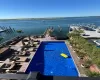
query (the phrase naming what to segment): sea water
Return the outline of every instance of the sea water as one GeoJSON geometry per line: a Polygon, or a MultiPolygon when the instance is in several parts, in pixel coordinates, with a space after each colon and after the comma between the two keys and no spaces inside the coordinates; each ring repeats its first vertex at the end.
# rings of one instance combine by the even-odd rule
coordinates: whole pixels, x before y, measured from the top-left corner
{"type": "Polygon", "coordinates": [[[46,19],[48,18],[40,19],[17,19],[13,20],[15,19],[5,20],[0,20],[0,26],[9,27],[10,25],[10,27],[15,29],[16,30],[21,30],[25,33],[15,33],[17,32],[11,33],[6,33],[4,32],[0,33],[0,36],[4,38],[1,42],[0,40],[0,44],[1,43],[5,41],[9,40],[14,37],[20,35],[39,35],[44,33],[42,32],[44,32],[46,28],[51,27],[55,28],[54,29],[54,33],[55,31],[54,36],[55,34],[60,36],[65,35],[63,36],[67,35],[67,34],[69,30],[68,29],[70,28],[68,28],[70,24],[93,24],[97,26],[100,26],[100,17],[67,17],[65,18],[60,18],[46,19]],[[58,26],[59,26],[63,29],[62,30],[60,33],[59,30],[58,26]]]}

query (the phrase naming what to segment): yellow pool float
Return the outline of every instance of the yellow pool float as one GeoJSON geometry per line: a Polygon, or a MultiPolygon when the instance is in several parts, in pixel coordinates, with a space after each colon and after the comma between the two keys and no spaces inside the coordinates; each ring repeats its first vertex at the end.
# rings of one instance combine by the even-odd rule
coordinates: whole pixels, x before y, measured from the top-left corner
{"type": "Polygon", "coordinates": [[[68,58],[67,54],[63,53],[60,54],[60,55],[65,58],[68,58]]]}

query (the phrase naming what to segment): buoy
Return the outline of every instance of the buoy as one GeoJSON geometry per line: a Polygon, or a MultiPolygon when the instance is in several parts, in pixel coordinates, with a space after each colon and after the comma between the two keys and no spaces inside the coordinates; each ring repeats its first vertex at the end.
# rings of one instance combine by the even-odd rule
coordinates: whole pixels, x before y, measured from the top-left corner
{"type": "Polygon", "coordinates": [[[60,55],[65,58],[68,58],[67,54],[63,53],[60,54],[60,55]]]}

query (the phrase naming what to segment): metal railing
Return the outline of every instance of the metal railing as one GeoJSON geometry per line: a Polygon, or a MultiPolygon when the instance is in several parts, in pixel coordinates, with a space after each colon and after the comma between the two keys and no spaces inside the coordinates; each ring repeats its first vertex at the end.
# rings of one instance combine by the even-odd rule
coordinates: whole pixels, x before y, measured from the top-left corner
{"type": "Polygon", "coordinates": [[[0,74],[0,80],[3,79],[7,79],[8,80],[12,79],[19,80],[26,80],[28,76],[28,74],[0,74]]]}
{"type": "Polygon", "coordinates": [[[12,74],[11,73],[5,74],[0,74],[0,80],[4,79],[5,80],[38,80],[36,79],[37,75],[37,72],[31,73],[31,72],[28,74],[14,74],[16,73],[12,74]]]}

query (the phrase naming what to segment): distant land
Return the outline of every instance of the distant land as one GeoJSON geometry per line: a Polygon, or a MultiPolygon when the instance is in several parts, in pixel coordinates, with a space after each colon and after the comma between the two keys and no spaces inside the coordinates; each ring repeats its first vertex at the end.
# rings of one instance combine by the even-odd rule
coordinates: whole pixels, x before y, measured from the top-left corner
{"type": "Polygon", "coordinates": [[[78,18],[91,17],[95,17],[100,18],[100,16],[79,16],[75,17],[51,17],[39,18],[18,18],[6,19],[0,19],[1,20],[31,20],[44,19],[55,19],[68,18],[78,18]]]}
{"type": "Polygon", "coordinates": [[[40,19],[53,19],[64,18],[68,18],[66,17],[46,17],[44,18],[19,18],[7,19],[0,19],[1,20],[32,20],[35,19],[33,20],[40,19]]]}

